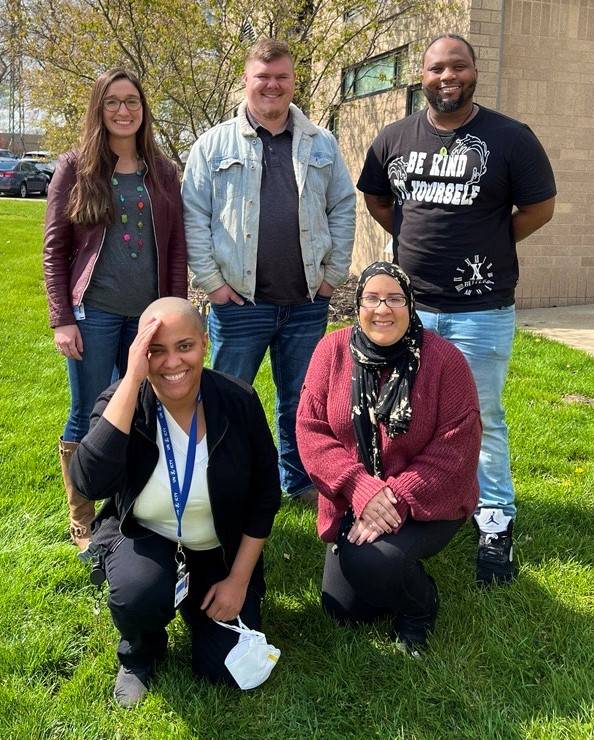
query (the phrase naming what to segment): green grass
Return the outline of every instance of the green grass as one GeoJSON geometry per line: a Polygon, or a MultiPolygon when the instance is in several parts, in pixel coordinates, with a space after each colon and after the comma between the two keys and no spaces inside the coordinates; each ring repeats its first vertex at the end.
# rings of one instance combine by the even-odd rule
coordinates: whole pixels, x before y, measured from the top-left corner
{"type": "MultiPolygon", "coordinates": [[[[211,687],[193,680],[190,672],[188,635],[180,619],[171,626],[171,654],[145,704],[132,712],[117,708],[110,697],[116,672],[116,634],[104,605],[98,617],[93,616],[94,591],[66,536],[66,510],[55,445],[67,412],[67,388],[62,360],[53,350],[41,277],[42,201],[5,200],[0,198],[0,247],[2,339],[0,346],[0,738],[6,739],[241,738],[473,738],[594,738],[594,516],[592,442],[594,438],[594,408],[563,403],[565,393],[594,397],[594,360],[582,353],[521,333],[517,336],[506,395],[519,509],[516,552],[520,566],[519,578],[511,587],[482,592],[473,586],[474,536],[469,526],[428,567],[441,586],[442,610],[428,656],[420,663],[403,657],[388,639],[385,627],[340,629],[321,613],[318,597],[324,550],[315,535],[313,514],[287,504],[280,512],[267,551],[269,589],[264,614],[267,636],[284,652],[277,668],[264,688],[248,693],[211,687]]],[[[270,416],[274,399],[268,367],[256,383],[270,416]]]]}

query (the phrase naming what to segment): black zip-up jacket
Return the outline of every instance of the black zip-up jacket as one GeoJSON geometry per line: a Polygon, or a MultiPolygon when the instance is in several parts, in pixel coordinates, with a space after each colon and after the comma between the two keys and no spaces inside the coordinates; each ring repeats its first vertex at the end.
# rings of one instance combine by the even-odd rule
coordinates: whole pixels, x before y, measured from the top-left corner
{"type": "MultiPolygon", "coordinates": [[[[232,566],[243,534],[256,538],[266,538],[270,533],[281,498],[276,449],[257,393],[249,385],[216,371],[204,369],[200,380],[206,422],[208,454],[207,479],[215,530],[222,547],[228,570],[232,566]]],[[[141,385],[130,433],[126,435],[101,416],[119,383],[112,385],[99,396],[91,416],[89,432],[81,442],[72,460],[70,471],[74,484],[83,496],[91,500],[108,499],[93,522],[93,541],[112,550],[123,536],[131,538],[145,537],[152,533],[134,519],[133,504],[148,481],[158,461],[156,399],[152,386],[146,379],[141,385]]],[[[264,591],[262,557],[252,576],[252,584],[262,595],[264,591]]]]}

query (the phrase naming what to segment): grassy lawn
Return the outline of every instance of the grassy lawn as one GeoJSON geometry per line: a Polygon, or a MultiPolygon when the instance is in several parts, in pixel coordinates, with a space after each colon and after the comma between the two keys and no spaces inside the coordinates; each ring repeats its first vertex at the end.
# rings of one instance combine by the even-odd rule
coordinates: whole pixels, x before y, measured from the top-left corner
{"type": "MultiPolygon", "coordinates": [[[[512,587],[481,592],[473,584],[474,535],[468,525],[429,566],[441,589],[442,608],[429,653],[421,663],[402,656],[387,638],[386,628],[339,629],[321,613],[318,599],[324,548],[315,535],[314,514],[286,504],[280,512],[267,551],[269,589],[264,613],[266,634],[284,652],[279,665],[263,689],[244,693],[195,683],[190,672],[188,635],[179,618],[171,627],[170,656],[144,705],[133,711],[120,710],[110,698],[116,673],[116,634],[104,603],[98,617],[93,615],[94,590],[67,540],[65,499],[62,491],[56,445],[67,410],[67,387],[62,359],[55,353],[47,323],[41,272],[43,202],[2,199],[0,203],[1,312],[4,338],[0,346],[0,738],[7,740],[49,738],[122,739],[177,738],[380,738],[384,739],[487,738],[594,738],[594,473],[593,469],[594,407],[563,402],[566,393],[594,397],[594,360],[585,354],[521,333],[517,336],[506,397],[519,509],[516,552],[521,574],[512,587]]],[[[264,368],[256,384],[270,415],[274,403],[269,368],[264,368]]]]}

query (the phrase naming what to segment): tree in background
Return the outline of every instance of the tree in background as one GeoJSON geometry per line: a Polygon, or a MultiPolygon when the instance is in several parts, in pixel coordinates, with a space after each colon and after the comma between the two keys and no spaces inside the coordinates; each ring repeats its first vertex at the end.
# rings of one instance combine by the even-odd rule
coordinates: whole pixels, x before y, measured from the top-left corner
{"type": "Polygon", "coordinates": [[[407,17],[422,13],[427,22],[445,9],[450,12],[459,4],[452,0],[418,0],[400,4],[389,0],[279,0],[255,14],[253,3],[244,0],[23,0],[27,19],[26,54],[35,61],[27,74],[33,102],[44,114],[48,148],[59,152],[75,145],[91,83],[104,68],[122,65],[132,70],[141,79],[155,115],[155,126],[165,151],[177,161],[201,132],[231,115],[241,96],[241,75],[246,48],[259,37],[270,36],[288,40],[295,57],[298,80],[296,102],[319,120],[325,120],[330,107],[340,101],[340,70],[373,55],[380,44],[407,17]]]}
{"type": "Polygon", "coordinates": [[[24,144],[23,137],[25,130],[25,87],[23,77],[24,51],[26,35],[26,23],[23,8],[23,0],[0,0],[0,112],[0,129],[5,128],[7,133],[6,140],[2,142],[3,146],[10,147],[15,151],[24,144]]]}

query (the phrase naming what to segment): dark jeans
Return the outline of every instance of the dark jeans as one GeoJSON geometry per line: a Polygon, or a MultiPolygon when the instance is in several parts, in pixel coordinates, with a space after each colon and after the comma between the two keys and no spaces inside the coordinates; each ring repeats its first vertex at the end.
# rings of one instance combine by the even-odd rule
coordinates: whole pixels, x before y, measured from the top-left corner
{"type": "Polygon", "coordinates": [[[249,303],[239,306],[231,301],[222,305],[211,304],[208,325],[213,368],[240,378],[249,384],[253,383],[266,352],[269,347],[272,372],[277,394],[276,413],[281,487],[291,497],[297,496],[312,485],[299,457],[295,433],[296,413],[303,381],[314,349],[325,332],[328,317],[329,299],[317,296],[314,301],[296,305],[277,305],[263,302],[249,303]]]}
{"type": "Polygon", "coordinates": [[[397,533],[380,536],[375,542],[358,546],[346,539],[352,514],[346,513],[336,547],[328,545],[325,562],[322,589],[322,605],[326,612],[340,622],[371,622],[382,617],[395,617],[402,615],[409,617],[423,616],[435,609],[435,586],[433,581],[426,573],[420,559],[435,555],[447,545],[464,521],[445,521],[419,522],[408,519],[397,533]]]}
{"type": "MultiPolygon", "coordinates": [[[[178,545],[156,534],[137,540],[127,538],[112,552],[106,556],[105,565],[110,591],[108,602],[113,621],[121,636],[117,654],[122,665],[131,668],[146,668],[165,655],[167,644],[166,626],[175,617],[174,592],[176,577],[175,552],[178,545]]],[[[204,596],[212,584],[225,578],[228,572],[224,562],[221,548],[207,551],[185,551],[190,580],[190,592],[179,607],[180,613],[191,629],[192,665],[195,674],[212,682],[237,685],[224,664],[225,657],[238,641],[237,633],[220,627],[199,608],[204,596]]],[[[252,629],[260,630],[260,597],[250,586],[240,615],[245,624],[252,629]]]]}
{"type": "Polygon", "coordinates": [[[91,412],[100,393],[126,373],[129,348],[137,333],[138,325],[138,317],[127,317],[113,314],[85,305],[85,320],[77,320],[77,324],[82,336],[83,344],[82,360],[68,359],[67,363],[71,398],[71,407],[63,435],[65,441],[80,442],[88,431],[91,412]]]}

